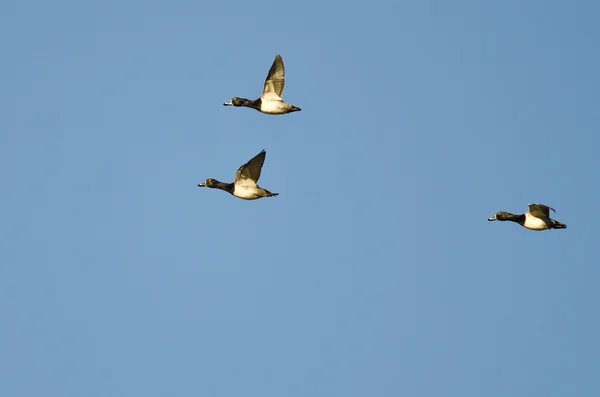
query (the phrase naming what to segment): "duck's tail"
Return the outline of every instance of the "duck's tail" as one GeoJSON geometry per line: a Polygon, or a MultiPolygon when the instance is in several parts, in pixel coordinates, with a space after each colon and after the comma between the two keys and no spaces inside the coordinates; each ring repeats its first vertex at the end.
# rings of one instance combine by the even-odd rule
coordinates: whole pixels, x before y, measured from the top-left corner
{"type": "Polygon", "coordinates": [[[562,223],[555,220],[553,220],[553,228],[556,229],[566,229],[567,227],[567,225],[562,223]]]}
{"type": "Polygon", "coordinates": [[[301,108],[297,107],[292,105],[290,112],[299,111],[301,111],[301,108]]]}
{"type": "Polygon", "coordinates": [[[263,189],[265,193],[265,196],[263,197],[274,197],[279,195],[279,193],[273,193],[265,189],[263,189]]]}

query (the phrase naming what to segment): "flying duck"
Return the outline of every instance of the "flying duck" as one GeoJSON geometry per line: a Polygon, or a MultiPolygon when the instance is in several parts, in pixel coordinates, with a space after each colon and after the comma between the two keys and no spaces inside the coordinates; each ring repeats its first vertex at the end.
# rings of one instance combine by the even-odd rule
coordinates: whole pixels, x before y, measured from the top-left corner
{"type": "Polygon", "coordinates": [[[272,193],[264,188],[259,187],[257,183],[260,177],[263,164],[265,160],[266,153],[263,149],[260,153],[239,168],[236,173],[236,177],[234,183],[224,183],[211,178],[207,179],[204,183],[198,184],[198,187],[206,187],[224,190],[239,198],[247,200],[253,200],[265,197],[277,196],[280,193],[272,193]]]}
{"type": "Polygon", "coordinates": [[[247,107],[253,108],[263,113],[272,115],[283,114],[302,110],[290,104],[284,102],[282,98],[285,82],[285,73],[284,64],[281,56],[277,54],[266,78],[263,91],[261,97],[255,100],[251,100],[235,97],[222,105],[226,106],[247,107]]]}
{"type": "Polygon", "coordinates": [[[519,215],[512,214],[505,212],[497,212],[494,217],[488,218],[488,221],[513,221],[530,230],[540,231],[550,229],[563,229],[567,227],[566,225],[550,218],[550,210],[556,212],[553,208],[542,204],[529,204],[529,210],[527,213],[519,215]]]}

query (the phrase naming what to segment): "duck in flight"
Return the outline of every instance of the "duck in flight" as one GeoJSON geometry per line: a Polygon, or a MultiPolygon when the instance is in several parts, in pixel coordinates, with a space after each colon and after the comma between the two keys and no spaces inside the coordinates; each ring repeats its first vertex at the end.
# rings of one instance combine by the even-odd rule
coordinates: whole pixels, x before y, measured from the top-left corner
{"type": "Polygon", "coordinates": [[[529,204],[529,210],[527,213],[518,215],[512,214],[505,212],[498,212],[492,217],[487,219],[490,221],[513,221],[530,230],[540,231],[550,229],[563,229],[567,227],[566,225],[550,218],[550,210],[556,212],[553,208],[542,204],[529,204]]]}
{"type": "Polygon", "coordinates": [[[264,188],[259,187],[257,183],[260,177],[263,164],[267,153],[263,149],[260,153],[239,168],[236,173],[236,177],[234,183],[224,183],[211,178],[207,179],[204,183],[198,184],[198,187],[205,187],[221,189],[239,198],[247,200],[253,200],[265,197],[277,196],[280,193],[272,193],[264,188]]]}
{"type": "Polygon", "coordinates": [[[266,78],[263,91],[261,97],[255,100],[235,97],[222,105],[226,106],[247,107],[253,108],[263,113],[272,115],[283,114],[302,110],[290,104],[284,102],[282,98],[285,82],[285,73],[284,64],[281,56],[277,54],[266,78]]]}

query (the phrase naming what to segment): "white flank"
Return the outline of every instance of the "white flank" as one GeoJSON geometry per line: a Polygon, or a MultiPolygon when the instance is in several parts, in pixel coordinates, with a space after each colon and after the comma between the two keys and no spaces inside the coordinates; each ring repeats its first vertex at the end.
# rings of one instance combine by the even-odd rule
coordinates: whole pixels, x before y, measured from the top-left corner
{"type": "Polygon", "coordinates": [[[533,230],[543,230],[548,229],[548,225],[542,219],[536,218],[528,214],[526,214],[526,218],[523,226],[528,229],[533,230]]]}

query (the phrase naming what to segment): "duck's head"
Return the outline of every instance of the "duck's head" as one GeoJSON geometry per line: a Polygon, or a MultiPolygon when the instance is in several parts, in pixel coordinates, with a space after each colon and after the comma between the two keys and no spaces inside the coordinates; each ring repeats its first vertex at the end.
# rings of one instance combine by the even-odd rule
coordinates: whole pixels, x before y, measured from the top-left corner
{"type": "Polygon", "coordinates": [[[215,187],[218,183],[219,182],[214,179],[210,178],[208,178],[205,182],[198,184],[198,187],[215,187]]]}
{"type": "Polygon", "coordinates": [[[225,106],[241,106],[247,101],[241,98],[235,97],[230,100],[230,101],[223,104],[225,106]]]}
{"type": "Polygon", "coordinates": [[[510,214],[506,212],[498,212],[492,217],[488,218],[488,221],[497,221],[495,220],[501,221],[508,220],[511,218],[511,214],[510,214]]]}

